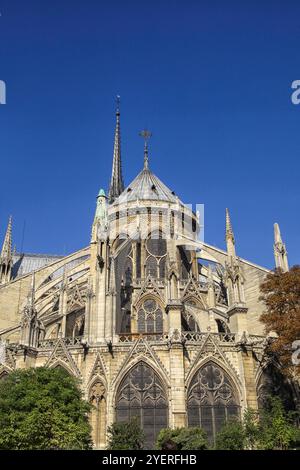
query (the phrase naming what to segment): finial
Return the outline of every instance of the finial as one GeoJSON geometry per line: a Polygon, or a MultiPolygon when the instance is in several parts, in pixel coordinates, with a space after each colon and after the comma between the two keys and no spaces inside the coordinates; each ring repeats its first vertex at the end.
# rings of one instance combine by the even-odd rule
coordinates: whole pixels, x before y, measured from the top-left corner
{"type": "Polygon", "coordinates": [[[274,246],[275,264],[276,268],[280,268],[285,272],[289,271],[289,266],[286,246],[282,239],[280,231],[279,224],[275,222],[274,227],[274,246]]]}
{"type": "Polygon", "coordinates": [[[282,243],[281,235],[279,225],[280,224],[276,223],[274,225],[274,235],[275,243],[282,243]]]}
{"type": "Polygon", "coordinates": [[[12,251],[12,216],[9,216],[8,224],[7,227],[3,244],[0,257],[2,259],[8,260],[11,259],[12,251]]]}
{"type": "Polygon", "coordinates": [[[152,134],[151,132],[146,129],[143,129],[139,134],[140,136],[144,138],[144,169],[148,169],[148,140],[151,138],[152,134]]]}
{"type": "Polygon", "coordinates": [[[230,217],[228,208],[226,208],[226,239],[230,238],[233,242],[234,244],[234,236],[232,227],[230,217]]]}
{"type": "Polygon", "coordinates": [[[116,98],[116,115],[119,116],[120,114],[120,95],[117,95],[116,98]]]}

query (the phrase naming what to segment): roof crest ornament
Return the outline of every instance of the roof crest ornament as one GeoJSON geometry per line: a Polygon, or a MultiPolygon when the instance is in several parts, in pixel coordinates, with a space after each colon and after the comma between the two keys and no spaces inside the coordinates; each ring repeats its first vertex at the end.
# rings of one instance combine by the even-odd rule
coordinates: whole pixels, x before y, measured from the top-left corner
{"type": "Polygon", "coordinates": [[[144,170],[148,170],[149,166],[148,151],[148,140],[151,138],[152,134],[151,132],[146,129],[143,129],[139,134],[144,140],[144,170]]]}

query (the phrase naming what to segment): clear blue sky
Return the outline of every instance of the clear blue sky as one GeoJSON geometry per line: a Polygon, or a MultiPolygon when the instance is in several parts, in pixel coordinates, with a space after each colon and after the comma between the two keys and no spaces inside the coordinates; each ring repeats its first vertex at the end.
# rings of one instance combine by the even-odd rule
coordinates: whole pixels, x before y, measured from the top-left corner
{"type": "Polygon", "coordinates": [[[107,187],[110,178],[114,126],[114,96],[121,94],[122,154],[126,184],[133,179],[142,166],[143,143],[137,133],[147,125],[153,132],[150,161],[152,170],[187,203],[205,203],[205,241],[224,248],[225,206],[230,208],[239,256],[269,267],[273,267],[273,223],[278,222],[287,245],[291,264],[300,263],[299,175],[300,171],[299,154],[300,107],[291,103],[291,82],[300,78],[300,1],[217,1],[205,0],[166,1],[34,0],[3,0],[0,7],[0,78],[7,84],[7,105],[0,105],[1,166],[0,235],[2,239],[9,214],[14,216],[13,234],[17,249],[21,248],[23,221],[26,225],[23,251],[65,254],[89,244],[96,195],[100,187],[107,187]]]}

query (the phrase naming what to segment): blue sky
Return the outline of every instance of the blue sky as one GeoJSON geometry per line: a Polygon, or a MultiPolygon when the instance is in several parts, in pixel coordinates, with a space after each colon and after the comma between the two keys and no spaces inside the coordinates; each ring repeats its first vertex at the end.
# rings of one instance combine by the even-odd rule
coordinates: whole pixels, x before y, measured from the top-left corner
{"type": "Polygon", "coordinates": [[[299,152],[300,105],[293,105],[290,98],[292,81],[300,78],[300,3],[296,1],[157,1],[132,1],[60,0],[27,1],[5,0],[0,3],[0,77],[7,85],[7,105],[0,105],[1,166],[0,235],[2,241],[9,213],[14,217],[13,234],[17,249],[21,250],[23,226],[25,221],[23,251],[60,254],[72,252],[88,244],[95,205],[95,197],[100,187],[107,188],[110,176],[114,127],[114,97],[120,93],[123,167],[126,183],[130,182],[142,167],[143,143],[137,133],[145,126],[151,128],[150,164],[153,171],[188,204],[205,203],[205,241],[224,248],[225,206],[230,209],[239,255],[261,265],[273,267],[273,223],[278,222],[289,252],[290,264],[300,263],[299,171],[299,152]]]}

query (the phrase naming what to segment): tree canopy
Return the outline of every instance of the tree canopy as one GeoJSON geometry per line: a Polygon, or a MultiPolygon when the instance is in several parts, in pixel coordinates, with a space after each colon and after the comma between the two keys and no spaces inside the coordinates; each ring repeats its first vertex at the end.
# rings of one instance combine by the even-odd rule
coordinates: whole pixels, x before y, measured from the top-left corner
{"type": "Polygon", "coordinates": [[[137,419],[133,419],[128,422],[123,422],[113,423],[108,429],[108,441],[107,448],[110,450],[139,450],[143,449],[145,437],[143,430],[141,428],[137,419]]]}
{"type": "Polygon", "coordinates": [[[277,336],[270,343],[268,350],[275,355],[281,364],[284,372],[289,375],[297,373],[299,376],[300,370],[300,344],[298,344],[299,354],[295,350],[295,342],[300,340],[300,266],[294,266],[287,272],[277,269],[267,275],[260,288],[262,294],[260,298],[264,303],[266,307],[266,311],[261,316],[261,321],[264,323],[267,333],[275,332],[277,336]],[[293,353],[299,364],[292,360],[293,353]]]}
{"type": "Polygon", "coordinates": [[[92,449],[91,431],[88,419],[88,414],[90,410],[90,405],[82,399],[82,395],[77,381],[61,368],[50,369],[41,367],[22,370],[16,370],[0,381],[0,449],[13,450],[13,449],[26,450],[67,449],[92,449]]]}
{"type": "Polygon", "coordinates": [[[286,411],[279,397],[268,397],[268,406],[264,409],[258,412],[250,409],[246,410],[242,420],[234,420],[225,424],[217,435],[215,448],[219,450],[241,450],[245,449],[252,450],[284,450],[299,447],[300,431],[294,423],[294,414],[286,411]]]}
{"type": "Polygon", "coordinates": [[[157,449],[166,450],[204,450],[208,449],[208,444],[207,437],[205,431],[201,428],[197,427],[193,427],[187,428],[183,427],[183,428],[170,429],[168,428],[161,430],[157,437],[156,446],[157,449]]]}

